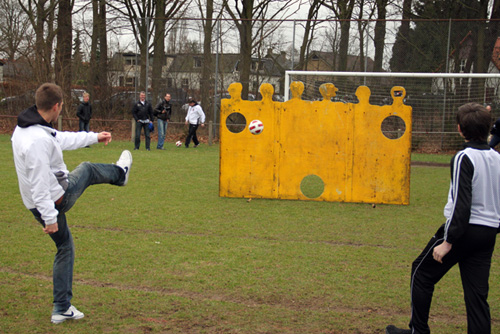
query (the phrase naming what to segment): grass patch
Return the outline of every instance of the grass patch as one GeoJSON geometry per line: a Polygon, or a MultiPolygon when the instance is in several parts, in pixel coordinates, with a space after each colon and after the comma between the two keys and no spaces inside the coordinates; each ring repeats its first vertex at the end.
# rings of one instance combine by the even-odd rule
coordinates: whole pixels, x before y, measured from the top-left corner
{"type": "Polygon", "coordinates": [[[449,164],[451,159],[453,156],[453,154],[427,154],[417,153],[413,153],[412,152],[411,157],[412,162],[416,162],[414,161],[421,162],[432,163],[449,164]]]}
{"type": "MultiPolygon", "coordinates": [[[[440,167],[412,167],[410,206],[335,203],[304,201],[252,200],[218,197],[218,146],[203,145],[196,149],[177,148],[173,143],[167,143],[165,151],[133,151],[134,162],[128,186],[124,187],[102,185],[89,188],[67,215],[76,246],[74,304],[85,313],[85,319],[56,326],[50,324],[52,289],[51,274],[54,246],[22,204],[14,168],[9,135],[0,137],[2,218],[0,222],[0,332],[11,333],[356,333],[381,333],[390,322],[403,327],[409,321],[409,275],[411,262],[443,221],[442,212],[449,184],[449,169],[440,167]]],[[[456,267],[437,287],[431,314],[432,333],[466,333],[466,319],[459,273],[456,267]]],[[[65,159],[70,171],[83,161],[114,163],[123,149],[133,149],[133,143],[113,141],[109,146],[95,145],[91,148],[65,152],[65,159]]],[[[492,267],[489,298],[493,321],[493,332],[500,327],[499,260],[495,253],[492,267]]],[[[412,159],[427,160],[424,155],[413,155],[412,159]]],[[[448,164],[451,155],[441,159],[448,164]]]]}

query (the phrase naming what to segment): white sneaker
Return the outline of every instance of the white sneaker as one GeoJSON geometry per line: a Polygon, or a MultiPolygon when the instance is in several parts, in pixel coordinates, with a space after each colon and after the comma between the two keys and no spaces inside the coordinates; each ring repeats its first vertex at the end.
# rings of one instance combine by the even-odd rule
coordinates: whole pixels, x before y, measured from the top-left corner
{"type": "Polygon", "coordinates": [[[125,172],[125,179],[122,185],[123,186],[125,186],[128,182],[130,169],[132,164],[132,155],[130,151],[126,150],[124,150],[121,155],[119,159],[116,163],[116,165],[122,168],[125,172]]]}
{"type": "Polygon", "coordinates": [[[57,324],[61,323],[67,320],[75,320],[80,319],[84,317],[84,313],[83,313],[78,310],[72,304],[68,309],[67,311],[62,314],[60,314],[52,315],[51,320],[52,323],[57,324]]]}

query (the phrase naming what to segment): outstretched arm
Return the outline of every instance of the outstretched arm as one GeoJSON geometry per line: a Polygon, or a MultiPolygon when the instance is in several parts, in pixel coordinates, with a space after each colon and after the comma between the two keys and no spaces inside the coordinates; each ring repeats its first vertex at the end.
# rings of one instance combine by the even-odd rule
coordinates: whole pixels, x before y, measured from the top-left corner
{"type": "Polygon", "coordinates": [[[104,143],[106,145],[112,141],[112,138],[111,133],[107,132],[101,132],[99,133],[98,134],[98,142],[104,143]]]}

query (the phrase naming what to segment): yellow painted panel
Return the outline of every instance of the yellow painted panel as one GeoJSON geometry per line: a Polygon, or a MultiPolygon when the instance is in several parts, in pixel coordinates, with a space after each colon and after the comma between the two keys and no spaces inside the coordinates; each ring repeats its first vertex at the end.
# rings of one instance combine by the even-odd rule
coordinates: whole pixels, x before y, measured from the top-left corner
{"type": "Polygon", "coordinates": [[[360,86],[356,93],[360,102],[356,104],[330,101],[337,90],[333,84],[324,84],[319,88],[324,100],[311,102],[300,99],[305,86],[300,82],[293,82],[291,86],[292,98],[284,103],[272,102],[273,87],[267,83],[261,86],[262,101],[241,101],[241,83],[232,83],[228,90],[232,98],[222,100],[220,134],[221,142],[219,195],[226,197],[246,197],[358,202],[404,204],[409,204],[409,190],[411,131],[411,107],[403,104],[405,90],[401,87],[394,87],[391,91],[394,103],[389,106],[374,106],[369,104],[370,89],[360,86]],[[247,125],[253,120],[260,120],[264,125],[263,133],[252,135],[246,126],[240,133],[234,133],[225,125],[228,119],[235,119],[235,112],[243,116],[241,122],[247,125]],[[382,133],[382,123],[389,116],[398,116],[404,124],[399,139],[389,139],[382,133]],[[323,181],[321,194],[315,198],[309,198],[302,193],[301,184],[308,175],[315,175],[323,181]]]}

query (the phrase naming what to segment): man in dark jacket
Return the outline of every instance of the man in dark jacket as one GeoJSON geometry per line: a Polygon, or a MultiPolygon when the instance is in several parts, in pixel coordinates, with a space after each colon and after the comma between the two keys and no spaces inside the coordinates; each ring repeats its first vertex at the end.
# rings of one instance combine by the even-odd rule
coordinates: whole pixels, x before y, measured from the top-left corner
{"type": "Polygon", "coordinates": [[[146,150],[150,151],[150,131],[149,124],[153,122],[153,110],[151,105],[146,99],[146,94],[143,90],[140,94],[140,100],[135,103],[132,109],[132,113],[136,123],[135,147],[134,150],[138,150],[140,146],[140,141],[141,129],[144,128],[144,132],[146,140],[146,150]]]}
{"type": "Polygon", "coordinates": [[[79,119],[79,131],[82,131],[89,132],[89,122],[92,116],[92,107],[89,102],[89,93],[85,92],[83,94],[83,102],[78,106],[77,111],[77,116],[79,119]]]}
{"type": "MultiPolygon", "coordinates": [[[[495,122],[491,129],[490,134],[491,134],[491,138],[489,142],[489,146],[492,148],[495,148],[500,142],[500,118],[498,118],[495,122]]],[[[487,112],[491,112],[491,106],[487,105],[486,108],[489,111],[487,112]]]]}
{"type": "Polygon", "coordinates": [[[153,114],[157,117],[158,139],[157,149],[164,150],[163,146],[165,138],[167,127],[171,117],[172,111],[170,102],[171,98],[171,95],[167,93],[164,98],[156,107],[153,114]]]}

